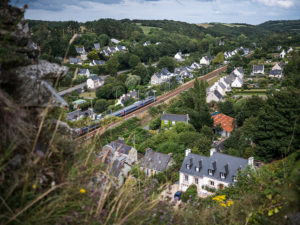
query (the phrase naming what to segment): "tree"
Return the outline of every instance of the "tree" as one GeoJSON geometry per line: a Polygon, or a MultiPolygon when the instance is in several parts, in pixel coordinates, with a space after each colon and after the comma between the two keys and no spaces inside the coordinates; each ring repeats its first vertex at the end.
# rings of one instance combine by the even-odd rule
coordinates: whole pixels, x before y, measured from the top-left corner
{"type": "Polygon", "coordinates": [[[112,75],[116,75],[119,68],[119,64],[120,66],[118,59],[118,57],[117,56],[113,56],[107,61],[106,66],[106,68],[107,72],[111,74],[112,75]]]}
{"type": "Polygon", "coordinates": [[[268,80],[264,78],[263,78],[259,80],[258,83],[260,88],[266,88],[268,85],[268,80]]]}
{"type": "Polygon", "coordinates": [[[147,84],[149,82],[150,78],[147,68],[141,63],[138,63],[136,67],[134,69],[133,73],[141,77],[141,83],[143,84],[147,84]]]}
{"type": "Polygon", "coordinates": [[[108,103],[105,99],[99,99],[97,100],[96,101],[96,102],[94,106],[94,111],[97,113],[101,113],[105,111],[107,109],[108,103]]]}
{"type": "Polygon", "coordinates": [[[149,126],[150,129],[152,130],[156,130],[160,128],[161,124],[161,118],[159,117],[154,120],[152,120],[149,126]]]}
{"type": "Polygon", "coordinates": [[[99,60],[98,52],[94,50],[93,50],[89,52],[87,56],[89,58],[87,59],[94,60],[99,60]]]}
{"type": "Polygon", "coordinates": [[[130,90],[134,89],[136,86],[140,84],[141,80],[141,78],[140,77],[135,75],[132,75],[128,77],[125,82],[125,86],[130,90]]]}
{"type": "Polygon", "coordinates": [[[212,63],[215,64],[220,64],[224,63],[225,58],[223,53],[221,52],[219,52],[213,60],[212,63]]]}
{"type": "Polygon", "coordinates": [[[123,102],[125,103],[123,103],[125,107],[130,105],[134,103],[136,101],[132,98],[128,98],[123,102]]]}
{"type": "Polygon", "coordinates": [[[105,46],[108,45],[110,40],[109,39],[108,35],[104,34],[101,34],[98,39],[100,43],[101,46],[105,46]]]}
{"type": "Polygon", "coordinates": [[[220,112],[224,113],[226,115],[233,117],[235,116],[235,112],[234,109],[233,104],[232,102],[227,100],[228,101],[223,102],[219,102],[218,105],[220,112]]]}
{"type": "Polygon", "coordinates": [[[129,61],[129,65],[132,69],[133,68],[138,65],[141,61],[139,57],[135,55],[131,55],[129,61]]]}
{"type": "Polygon", "coordinates": [[[171,72],[173,72],[175,68],[176,64],[175,60],[174,59],[174,58],[166,56],[162,57],[159,61],[159,62],[157,66],[159,69],[166,68],[171,72]]]}
{"type": "Polygon", "coordinates": [[[183,193],[182,192],[181,198],[183,202],[187,202],[187,200],[191,200],[191,201],[195,199],[197,196],[197,186],[194,184],[193,184],[189,186],[187,190],[183,193]]]}

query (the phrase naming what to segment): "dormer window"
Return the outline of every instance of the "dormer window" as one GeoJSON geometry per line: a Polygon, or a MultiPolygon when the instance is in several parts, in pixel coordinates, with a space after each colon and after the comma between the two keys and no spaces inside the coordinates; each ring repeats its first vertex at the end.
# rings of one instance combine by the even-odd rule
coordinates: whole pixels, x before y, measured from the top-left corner
{"type": "Polygon", "coordinates": [[[188,164],[186,164],[186,168],[189,169],[190,169],[190,165],[188,164]]]}
{"type": "Polygon", "coordinates": [[[196,172],[199,172],[199,167],[195,167],[196,172]]]}
{"type": "Polygon", "coordinates": [[[212,176],[213,175],[213,171],[210,169],[208,169],[208,174],[212,176]]]}
{"type": "Polygon", "coordinates": [[[220,171],[220,175],[221,179],[225,179],[226,175],[225,177],[225,173],[221,172],[220,171]]]}

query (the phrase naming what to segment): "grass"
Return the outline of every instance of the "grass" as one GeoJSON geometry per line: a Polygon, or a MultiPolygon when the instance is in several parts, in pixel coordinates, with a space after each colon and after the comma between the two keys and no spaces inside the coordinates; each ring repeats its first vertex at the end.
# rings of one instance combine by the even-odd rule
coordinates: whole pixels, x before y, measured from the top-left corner
{"type": "Polygon", "coordinates": [[[146,34],[149,34],[151,29],[161,30],[162,28],[157,27],[143,26],[139,23],[136,24],[139,26],[140,26],[144,33],[144,34],[148,35],[146,34]]]}
{"type": "Polygon", "coordinates": [[[207,28],[215,26],[211,24],[204,23],[202,24],[198,24],[196,25],[202,27],[206,29],[207,28]]]}
{"type": "Polygon", "coordinates": [[[96,92],[94,91],[92,92],[84,92],[79,95],[80,97],[85,98],[96,98],[96,92]]]}

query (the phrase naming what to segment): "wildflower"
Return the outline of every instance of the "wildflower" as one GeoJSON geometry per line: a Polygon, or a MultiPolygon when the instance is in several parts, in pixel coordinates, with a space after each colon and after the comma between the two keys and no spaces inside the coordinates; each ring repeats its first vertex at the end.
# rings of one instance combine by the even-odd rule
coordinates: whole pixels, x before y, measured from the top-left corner
{"type": "Polygon", "coordinates": [[[35,185],[34,183],[32,186],[33,189],[36,189],[37,187],[36,183],[35,185]]]}
{"type": "Polygon", "coordinates": [[[227,202],[227,206],[230,206],[234,204],[235,203],[231,200],[228,200],[227,202]]]}
{"type": "Polygon", "coordinates": [[[219,204],[223,207],[227,207],[227,205],[226,204],[222,202],[222,203],[219,204]]]}
{"type": "Polygon", "coordinates": [[[86,190],[82,188],[81,190],[80,188],[80,192],[81,194],[85,194],[86,192],[86,190]]]}

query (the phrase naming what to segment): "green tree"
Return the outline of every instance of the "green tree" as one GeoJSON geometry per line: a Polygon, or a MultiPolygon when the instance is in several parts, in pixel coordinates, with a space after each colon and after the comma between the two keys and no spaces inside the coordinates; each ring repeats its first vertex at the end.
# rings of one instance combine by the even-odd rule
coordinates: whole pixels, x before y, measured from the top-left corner
{"type": "Polygon", "coordinates": [[[224,63],[225,58],[223,53],[221,52],[219,52],[213,60],[212,63],[215,64],[220,64],[224,63]]]}
{"type": "Polygon", "coordinates": [[[97,99],[95,104],[94,107],[94,111],[97,113],[101,113],[105,111],[107,109],[108,103],[105,99],[97,99]]]}
{"type": "Polygon", "coordinates": [[[166,56],[162,57],[159,61],[159,62],[157,66],[159,69],[166,68],[171,72],[173,72],[175,68],[176,64],[175,60],[174,59],[174,58],[166,56]]]}
{"type": "Polygon", "coordinates": [[[129,61],[129,66],[132,68],[136,67],[140,62],[141,62],[139,57],[135,55],[131,55],[129,61]]]}
{"type": "Polygon", "coordinates": [[[120,63],[119,65],[118,57],[115,55],[113,56],[108,60],[106,64],[106,68],[107,72],[111,74],[112,75],[116,75],[118,71],[119,67],[120,63]]]}
{"type": "Polygon", "coordinates": [[[110,39],[109,39],[108,35],[104,34],[101,34],[98,39],[100,43],[101,46],[105,46],[109,44],[110,39]]]}
{"type": "Polygon", "coordinates": [[[193,184],[189,186],[187,190],[183,193],[182,192],[181,198],[183,202],[187,202],[187,200],[191,200],[191,201],[195,200],[195,199],[197,196],[197,186],[194,184],[193,184]]]}
{"type": "Polygon", "coordinates": [[[141,80],[142,84],[147,84],[149,82],[150,78],[147,68],[141,63],[138,63],[138,64],[134,69],[133,73],[141,77],[141,80]]]}
{"type": "Polygon", "coordinates": [[[99,56],[97,51],[93,50],[89,52],[87,56],[89,58],[87,59],[94,60],[99,60],[99,56]]]}
{"type": "Polygon", "coordinates": [[[152,130],[156,130],[160,128],[161,124],[161,118],[159,117],[155,119],[150,122],[149,128],[152,130]]]}
{"type": "Polygon", "coordinates": [[[125,103],[123,103],[125,107],[130,105],[134,103],[135,101],[136,100],[132,98],[128,98],[123,102],[125,103]]]}
{"type": "Polygon", "coordinates": [[[235,115],[234,107],[232,102],[227,100],[228,101],[223,102],[219,102],[218,105],[220,112],[224,113],[224,114],[229,116],[234,117],[235,115]]]}
{"type": "Polygon", "coordinates": [[[140,77],[135,75],[132,75],[128,77],[125,82],[125,86],[130,90],[134,89],[136,86],[140,84],[141,80],[141,78],[140,77]]]}

